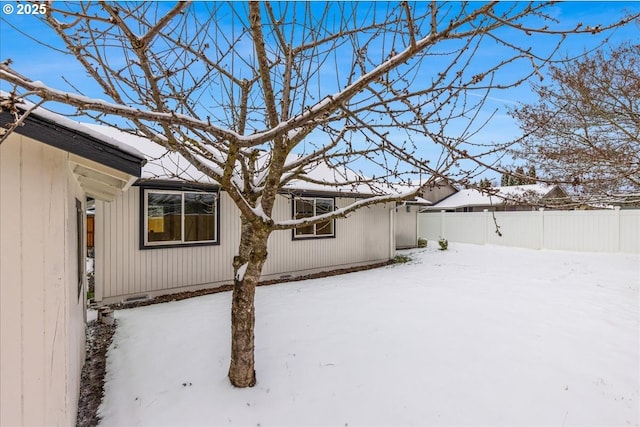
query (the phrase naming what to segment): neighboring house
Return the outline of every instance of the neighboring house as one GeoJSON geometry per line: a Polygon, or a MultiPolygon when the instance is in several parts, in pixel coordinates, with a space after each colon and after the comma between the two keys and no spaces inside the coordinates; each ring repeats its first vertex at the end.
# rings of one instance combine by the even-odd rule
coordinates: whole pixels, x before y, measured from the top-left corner
{"type": "Polygon", "coordinates": [[[576,209],[581,210],[590,210],[613,209],[618,206],[622,209],[640,209],[640,193],[626,192],[628,193],[618,193],[603,195],[591,194],[593,195],[584,195],[578,198],[578,200],[583,200],[583,202],[578,204],[576,209]]]}
{"type": "Polygon", "coordinates": [[[423,191],[422,197],[427,200],[431,202],[431,205],[435,204],[439,202],[453,194],[459,192],[458,188],[451,183],[446,179],[442,178],[438,178],[423,191]]]}
{"type": "Polygon", "coordinates": [[[557,207],[568,201],[568,195],[562,188],[556,185],[536,184],[514,186],[494,187],[484,192],[474,189],[468,189],[460,190],[427,208],[425,210],[459,212],[481,212],[485,210],[494,211],[521,211],[537,209],[543,205],[550,207],[557,207]]]}
{"type": "MultiPolygon", "coordinates": [[[[62,117],[38,107],[0,146],[0,426],[34,425],[75,426],[81,373],[85,355],[85,253],[85,203],[87,196],[104,201],[111,201],[128,188],[140,174],[143,157],[134,150],[62,117]]],[[[0,112],[0,126],[4,128],[14,118],[7,110],[0,112]]]]}
{"type": "Polygon", "coordinates": [[[418,213],[459,190],[447,180],[443,178],[437,178],[422,191],[421,197],[417,197],[412,200],[398,203],[396,208],[395,221],[396,248],[400,249],[417,247],[418,243],[418,213]]]}
{"type": "MultiPolygon", "coordinates": [[[[111,202],[95,201],[95,300],[100,304],[139,300],[165,294],[216,287],[233,281],[232,260],[238,249],[240,234],[239,211],[228,196],[217,184],[197,170],[177,153],[169,153],[162,147],[144,138],[124,133],[116,129],[92,125],[93,129],[123,140],[144,153],[148,160],[143,169],[142,178],[126,192],[111,202]]],[[[361,208],[347,217],[293,230],[276,231],[270,237],[268,247],[269,255],[263,270],[262,280],[296,277],[308,274],[387,261],[395,256],[395,202],[361,208]]],[[[349,171],[338,172],[322,162],[308,175],[316,181],[326,181],[327,185],[297,181],[291,182],[276,200],[273,216],[275,220],[284,221],[329,211],[346,206],[358,198],[371,197],[372,191],[368,187],[360,186],[341,188],[335,186],[349,171]]]]}

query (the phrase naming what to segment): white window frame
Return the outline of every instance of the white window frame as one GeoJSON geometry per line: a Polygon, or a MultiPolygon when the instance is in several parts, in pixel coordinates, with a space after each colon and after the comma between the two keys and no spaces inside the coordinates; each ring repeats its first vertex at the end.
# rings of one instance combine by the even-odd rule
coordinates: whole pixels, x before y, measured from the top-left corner
{"type": "MultiPolygon", "coordinates": [[[[317,227],[320,223],[309,225],[314,228],[313,234],[298,234],[298,228],[293,228],[293,239],[296,240],[330,238],[334,238],[336,234],[335,228],[336,224],[335,217],[329,220],[332,224],[332,230],[331,234],[317,234],[317,227]]],[[[330,201],[332,206],[331,211],[335,211],[335,198],[325,197],[314,197],[307,196],[303,197],[293,197],[293,219],[296,220],[297,207],[297,203],[302,200],[313,203],[313,216],[317,216],[317,201],[319,200],[330,201]]]]}
{"type": "Polygon", "coordinates": [[[144,247],[189,246],[204,245],[219,244],[219,223],[218,219],[219,199],[217,192],[205,191],[171,190],[161,189],[145,188],[143,192],[144,193],[143,216],[142,221],[143,225],[144,247]],[[181,195],[180,218],[180,232],[181,240],[159,241],[151,242],[148,240],[149,210],[148,198],[150,193],[157,194],[166,194],[181,195]],[[215,238],[211,240],[185,241],[185,194],[204,194],[213,195],[215,200],[214,212],[215,218],[215,238]]]}

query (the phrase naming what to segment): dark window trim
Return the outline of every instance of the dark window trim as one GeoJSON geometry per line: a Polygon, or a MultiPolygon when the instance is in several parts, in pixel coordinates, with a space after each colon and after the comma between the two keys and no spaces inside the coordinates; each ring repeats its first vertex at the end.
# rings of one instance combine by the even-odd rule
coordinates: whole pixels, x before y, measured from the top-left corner
{"type": "Polygon", "coordinates": [[[139,250],[152,250],[172,248],[180,248],[204,246],[216,246],[220,245],[221,238],[220,221],[220,206],[221,202],[220,193],[217,186],[182,183],[153,182],[154,186],[144,185],[139,185],[139,229],[139,250]],[[147,191],[153,192],[153,190],[165,190],[181,192],[202,192],[215,193],[216,197],[216,240],[214,241],[165,244],[145,245],[145,226],[146,222],[145,199],[145,195],[147,191]]]}
{"type": "Polygon", "coordinates": [[[83,237],[85,233],[84,224],[84,212],[81,200],[75,199],[76,217],[76,234],[77,232],[76,240],[77,276],[78,284],[77,282],[78,299],[81,299],[82,291],[84,285],[85,265],[86,260],[84,254],[84,239],[83,237]]]}
{"type": "MultiPolygon", "coordinates": [[[[335,231],[333,235],[314,236],[296,237],[295,234],[295,229],[293,229],[292,232],[292,239],[293,241],[314,240],[335,239],[336,238],[335,231]]],[[[334,228],[335,226],[335,221],[334,223],[334,228]]]]}
{"type": "MultiPolygon", "coordinates": [[[[93,136],[78,130],[68,128],[45,118],[38,116],[37,112],[32,112],[25,120],[22,126],[18,126],[14,132],[26,136],[46,144],[102,164],[134,176],[141,176],[142,166],[145,160],[93,136]]],[[[0,126],[4,126],[15,121],[13,116],[8,110],[2,110],[0,114],[0,126]]]]}
{"type": "MultiPolygon", "coordinates": [[[[318,193],[306,193],[299,195],[291,195],[291,218],[295,220],[295,199],[322,199],[333,200],[333,205],[335,211],[336,208],[336,197],[329,197],[325,195],[318,195],[318,193]]],[[[294,227],[291,230],[292,241],[312,240],[327,239],[334,239],[337,237],[336,222],[336,218],[330,219],[333,223],[333,235],[310,235],[296,236],[295,232],[296,230],[294,227]]]]}
{"type": "Polygon", "coordinates": [[[164,190],[183,191],[196,191],[215,192],[219,193],[220,190],[218,185],[214,184],[183,182],[185,181],[177,181],[153,179],[138,179],[133,185],[146,189],[164,190]]]}

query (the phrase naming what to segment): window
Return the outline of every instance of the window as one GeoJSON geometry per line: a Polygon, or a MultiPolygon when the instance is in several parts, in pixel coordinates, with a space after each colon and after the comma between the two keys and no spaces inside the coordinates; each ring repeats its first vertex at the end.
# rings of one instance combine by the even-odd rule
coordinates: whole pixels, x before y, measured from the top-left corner
{"type": "MultiPolygon", "coordinates": [[[[294,198],[294,219],[302,219],[324,214],[334,211],[334,199],[326,198],[306,198],[294,198]]],[[[334,228],[334,218],[311,225],[301,227],[294,229],[294,238],[308,238],[331,237],[335,237],[334,228]]]]}
{"type": "Polygon", "coordinates": [[[143,220],[144,226],[144,247],[194,244],[214,244],[218,242],[217,229],[217,194],[209,192],[158,190],[144,189],[144,216],[143,220]]]}

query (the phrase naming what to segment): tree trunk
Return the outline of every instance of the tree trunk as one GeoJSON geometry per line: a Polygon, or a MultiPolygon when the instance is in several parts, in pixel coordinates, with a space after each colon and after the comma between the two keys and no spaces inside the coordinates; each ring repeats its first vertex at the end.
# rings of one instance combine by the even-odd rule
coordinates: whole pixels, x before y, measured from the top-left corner
{"type": "Polygon", "coordinates": [[[256,382],[254,350],[255,304],[254,306],[255,288],[260,278],[263,265],[267,257],[267,243],[270,232],[267,227],[261,227],[251,223],[242,216],[240,251],[233,261],[235,279],[232,300],[232,338],[230,367],[228,376],[232,385],[242,388],[254,386],[256,382]]]}

